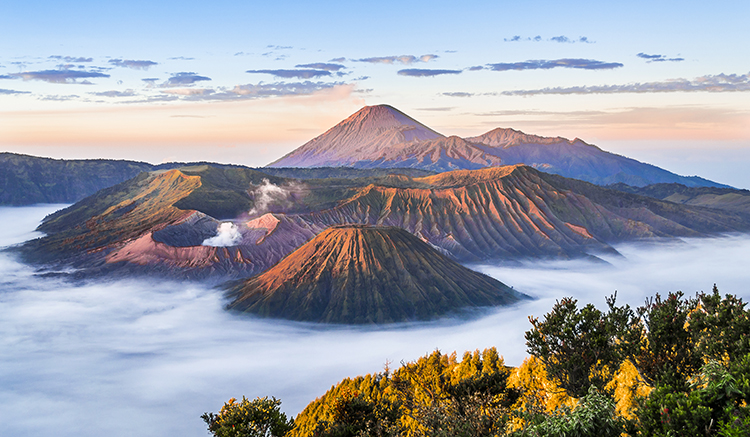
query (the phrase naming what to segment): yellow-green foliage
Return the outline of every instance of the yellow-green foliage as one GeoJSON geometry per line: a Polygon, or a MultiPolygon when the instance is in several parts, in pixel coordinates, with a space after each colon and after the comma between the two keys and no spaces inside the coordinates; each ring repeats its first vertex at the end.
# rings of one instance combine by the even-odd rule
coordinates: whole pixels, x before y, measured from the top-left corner
{"type": "Polygon", "coordinates": [[[310,436],[320,421],[332,421],[337,403],[342,399],[348,399],[360,395],[374,403],[390,402],[399,406],[399,425],[406,435],[414,435],[419,428],[418,417],[424,409],[441,402],[448,396],[448,392],[465,383],[479,379],[483,376],[506,375],[509,371],[494,347],[483,351],[466,352],[459,362],[456,353],[446,355],[436,351],[413,362],[405,363],[392,373],[387,369],[383,372],[345,379],[307,406],[295,419],[295,427],[289,435],[293,437],[310,436]]]}

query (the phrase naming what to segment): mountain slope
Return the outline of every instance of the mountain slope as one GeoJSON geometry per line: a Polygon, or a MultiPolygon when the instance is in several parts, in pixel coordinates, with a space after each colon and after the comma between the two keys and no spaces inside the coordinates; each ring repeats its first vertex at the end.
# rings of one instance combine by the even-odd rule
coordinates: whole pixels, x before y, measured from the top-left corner
{"type": "Polygon", "coordinates": [[[677,183],[648,185],[644,187],[635,187],[620,183],[607,186],[607,188],[625,192],[637,194],[684,205],[699,206],[746,214],[750,215],[750,191],[727,188],[709,187],[688,187],[677,183]]]}
{"type": "Polygon", "coordinates": [[[387,104],[386,105],[367,106],[314,139],[269,165],[269,167],[306,167],[343,166],[359,160],[375,160],[384,151],[401,144],[423,141],[442,137],[443,136],[387,104]]]}
{"type": "Polygon", "coordinates": [[[518,130],[498,128],[481,135],[467,138],[445,137],[419,123],[392,107],[385,105],[379,105],[364,108],[316,138],[269,165],[269,167],[301,167],[340,166],[362,168],[390,168],[405,167],[435,171],[447,171],[459,169],[473,169],[501,165],[525,164],[544,171],[601,185],[606,185],[620,182],[635,186],[642,186],[657,183],[679,183],[688,186],[727,186],[695,176],[681,176],[655,166],[602,150],[579,139],[570,140],[560,137],[552,138],[526,134],[518,130]]]}
{"type": "Polygon", "coordinates": [[[479,307],[511,304],[525,297],[492,278],[472,271],[445,257],[406,231],[391,227],[337,226],[325,230],[264,273],[245,281],[231,291],[234,301],[228,305],[230,309],[253,313],[262,316],[304,321],[332,323],[386,323],[430,319],[467,307],[479,307]]]}
{"type": "Polygon", "coordinates": [[[600,187],[586,182],[540,172],[528,166],[518,165],[448,172],[420,178],[397,175],[370,178],[293,180],[273,177],[254,170],[200,166],[143,174],[132,180],[103,191],[51,216],[38,228],[48,236],[26,243],[21,249],[28,261],[71,264],[93,273],[152,271],[180,277],[245,277],[262,272],[332,225],[357,224],[400,227],[449,257],[464,262],[548,257],[571,258],[612,251],[611,245],[625,241],[680,237],[700,237],[723,232],[745,232],[750,230],[750,217],[746,214],[678,204],[600,187]],[[210,212],[236,212],[236,216],[224,216],[222,224],[210,212]],[[221,244],[203,242],[222,235],[221,244]]]}
{"type": "Polygon", "coordinates": [[[73,203],[100,190],[130,179],[142,172],[152,170],[154,166],[143,162],[116,160],[63,160],[37,157],[11,153],[0,153],[0,205],[28,205],[38,203],[73,203]]]}
{"type": "Polygon", "coordinates": [[[579,139],[569,140],[559,137],[552,138],[528,135],[516,130],[499,128],[482,135],[465,139],[469,142],[476,144],[486,153],[498,157],[506,166],[523,163],[548,173],[552,173],[601,185],[607,185],[620,182],[635,186],[642,186],[657,183],[673,182],[689,186],[721,186],[723,185],[695,176],[689,177],[677,175],[661,168],[629,158],[602,150],[579,139]]]}

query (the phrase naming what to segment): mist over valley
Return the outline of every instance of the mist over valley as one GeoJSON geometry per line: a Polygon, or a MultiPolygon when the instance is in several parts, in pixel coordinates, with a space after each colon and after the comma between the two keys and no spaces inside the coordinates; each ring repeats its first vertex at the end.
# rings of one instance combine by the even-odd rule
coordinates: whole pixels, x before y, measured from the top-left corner
{"type": "MultiPolygon", "coordinates": [[[[215,410],[230,397],[275,396],[283,401],[282,410],[293,415],[344,377],[380,371],[387,360],[395,366],[402,361],[410,361],[438,349],[446,353],[496,347],[509,365],[519,365],[526,355],[523,333],[531,327],[526,317],[545,315],[559,297],[569,296],[604,307],[604,297],[618,290],[618,302],[640,305],[646,297],[679,289],[690,295],[699,290],[709,291],[715,282],[722,293],[731,293],[748,299],[746,257],[750,250],[750,238],[744,234],[713,238],[683,239],[657,245],[627,244],[614,246],[622,256],[601,256],[607,263],[578,260],[528,261],[505,265],[470,264],[471,268],[491,276],[537,300],[485,312],[468,319],[443,319],[431,322],[358,327],[319,325],[264,319],[225,311],[226,300],[220,290],[197,283],[132,279],[111,281],[100,279],[74,284],[58,278],[38,275],[35,268],[19,263],[12,252],[0,252],[0,405],[0,419],[9,435],[116,436],[206,435],[201,413],[215,410]]],[[[0,244],[6,247],[40,235],[33,231],[42,218],[61,206],[44,205],[20,208],[0,207],[0,244]]]]}

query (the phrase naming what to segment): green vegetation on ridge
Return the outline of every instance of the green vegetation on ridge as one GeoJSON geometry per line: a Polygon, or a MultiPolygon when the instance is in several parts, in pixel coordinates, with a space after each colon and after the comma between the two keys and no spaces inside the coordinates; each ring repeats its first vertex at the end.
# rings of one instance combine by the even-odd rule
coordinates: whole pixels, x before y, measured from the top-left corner
{"type": "MultiPolygon", "coordinates": [[[[507,367],[494,348],[465,353],[461,360],[437,351],[391,371],[388,364],[383,372],[345,379],[310,404],[293,419],[294,426],[285,437],[423,436],[600,437],[639,436],[747,436],[750,430],[750,311],[742,300],[731,295],[721,296],[715,286],[713,292],[689,298],[678,292],[650,299],[641,307],[618,306],[613,298],[608,299],[606,312],[589,304],[582,307],[572,298],[561,299],[543,319],[532,319],[532,329],[526,333],[528,352],[533,355],[516,368],[507,367]]],[[[216,436],[259,436],[252,423],[233,422],[233,429],[208,428],[216,436]]],[[[215,419],[225,414],[236,417],[233,399],[216,415],[203,415],[215,419]]]]}

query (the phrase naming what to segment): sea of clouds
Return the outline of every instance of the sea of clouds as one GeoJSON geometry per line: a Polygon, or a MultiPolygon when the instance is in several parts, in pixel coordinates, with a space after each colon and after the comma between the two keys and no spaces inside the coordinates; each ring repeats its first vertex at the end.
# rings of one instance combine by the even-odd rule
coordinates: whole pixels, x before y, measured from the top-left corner
{"type": "MultiPolygon", "coordinates": [[[[638,305],[656,292],[710,290],[715,282],[722,292],[748,297],[750,238],[746,236],[686,240],[658,245],[625,245],[616,247],[624,257],[610,257],[605,264],[582,261],[539,261],[510,266],[471,265],[537,299],[517,306],[494,310],[471,320],[448,319],[435,322],[381,327],[328,327],[259,319],[225,312],[222,292],[194,283],[136,280],[73,284],[60,279],[38,276],[33,268],[19,263],[11,252],[0,252],[0,420],[3,436],[208,436],[200,415],[207,411],[216,412],[229,397],[277,396],[286,412],[293,415],[344,377],[380,371],[387,360],[392,368],[438,349],[447,353],[496,346],[509,365],[519,365],[526,355],[523,334],[529,328],[528,315],[543,316],[559,297],[570,296],[604,307],[604,297],[618,290],[618,301],[638,305]]],[[[19,208],[0,208],[0,247],[15,244],[40,235],[32,231],[43,217],[60,206],[45,205],[19,208]]]]}

